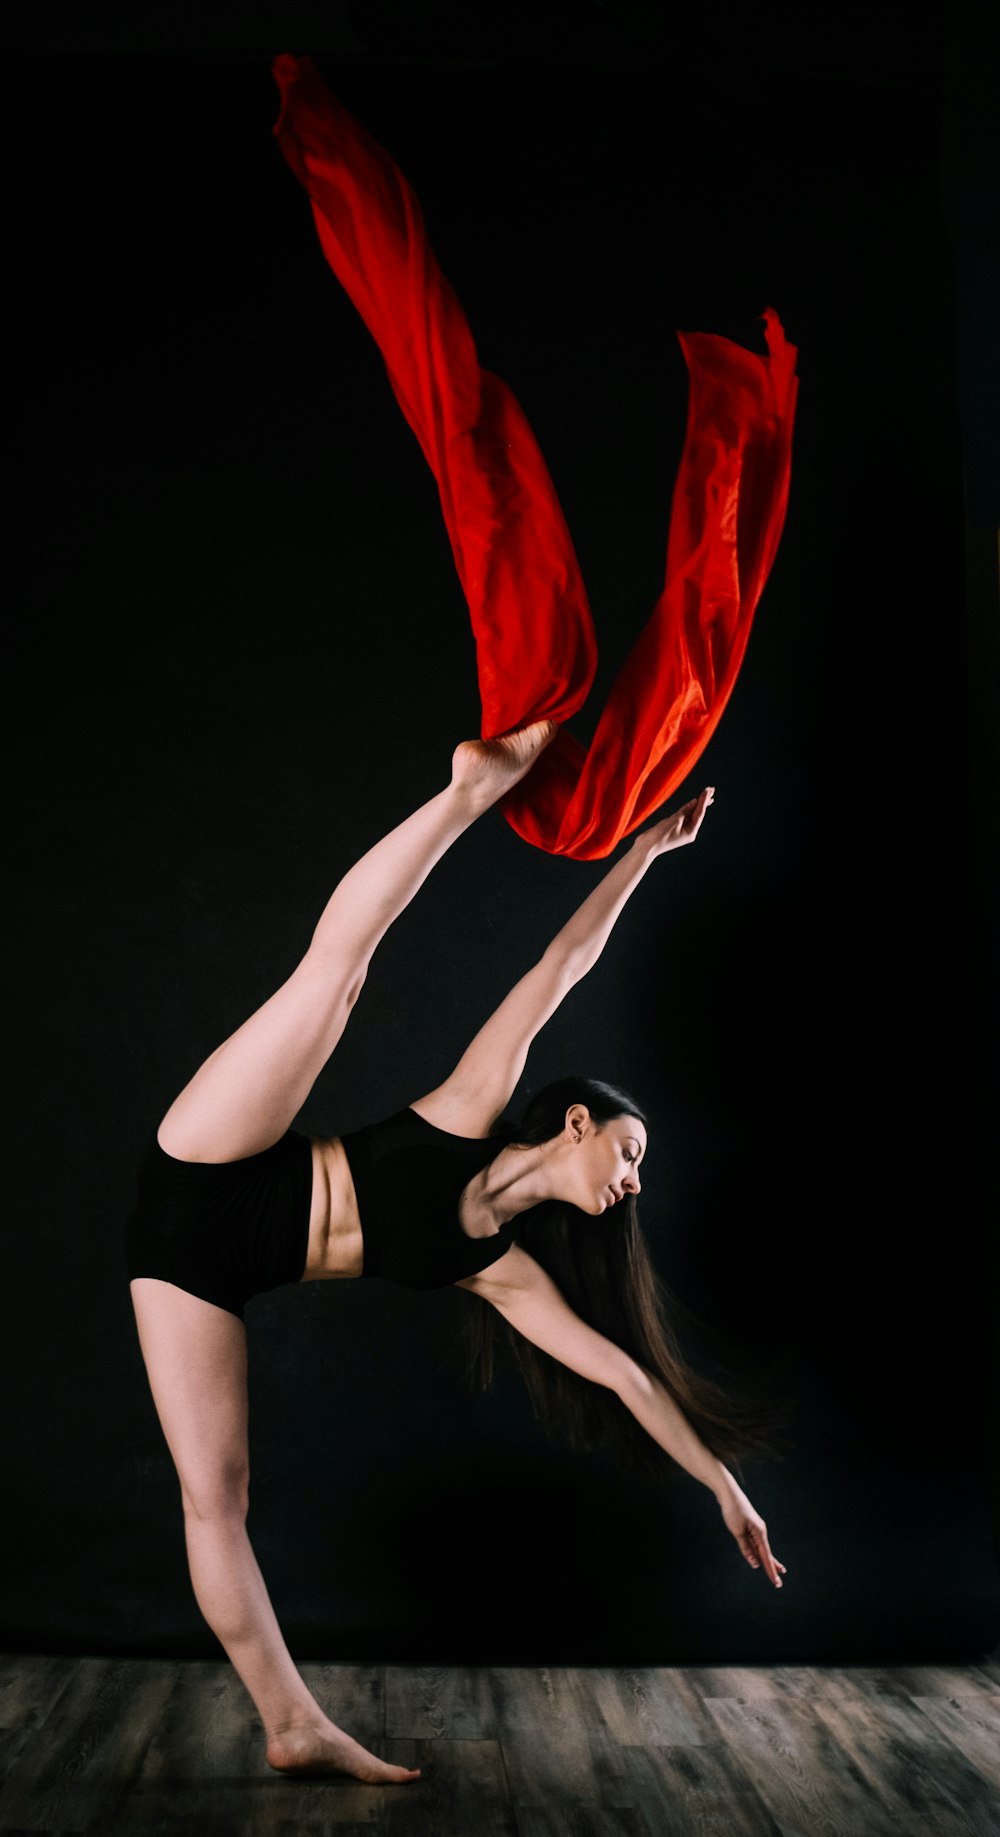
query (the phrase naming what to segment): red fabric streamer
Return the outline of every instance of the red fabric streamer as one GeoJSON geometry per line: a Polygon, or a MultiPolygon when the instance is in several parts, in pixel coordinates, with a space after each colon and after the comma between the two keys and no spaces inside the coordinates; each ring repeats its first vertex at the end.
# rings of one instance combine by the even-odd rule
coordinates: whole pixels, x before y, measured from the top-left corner
{"type": "Polygon", "coordinates": [[[787,507],[797,390],[796,357],[772,308],[764,313],[769,356],[757,355],[718,335],[677,332],[689,374],[689,420],[672,502],[664,590],[616,680],[588,749],[563,725],[585,701],[596,671],[597,641],[580,570],[552,480],[520,406],[503,380],[480,367],[465,315],[430,248],[419,202],[392,158],[335,99],[308,58],[281,54],[272,65],[283,103],[273,132],[310,199],[324,255],[379,345],[393,390],[433,472],[475,639],[484,740],[548,716],[561,726],[532,769],[498,806],[518,835],[546,851],[586,860],[606,856],[668,798],[704,751],[728,701],[746,648],[752,617],[777,550],[787,507]]]}

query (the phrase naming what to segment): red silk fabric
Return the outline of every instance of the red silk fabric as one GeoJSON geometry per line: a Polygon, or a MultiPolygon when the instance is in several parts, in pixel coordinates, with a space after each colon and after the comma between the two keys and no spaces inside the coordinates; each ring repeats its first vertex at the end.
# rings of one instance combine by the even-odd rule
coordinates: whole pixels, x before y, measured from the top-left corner
{"type": "Polygon", "coordinates": [[[532,769],[498,806],[518,835],[546,851],[585,860],[606,856],[669,797],[706,747],[734,687],[756,606],[780,541],[789,492],[798,356],[771,307],[764,315],[769,356],[757,355],[718,335],[677,332],[689,374],[689,420],[672,502],[664,589],[616,680],[588,749],[563,724],[582,706],[593,681],[598,656],[594,627],[577,559],[548,469],[522,411],[505,382],[480,366],[465,315],[430,248],[419,202],[392,158],[335,99],[308,58],[282,54],[272,65],[283,103],[273,132],[310,199],[324,255],[380,347],[393,391],[433,471],[474,634],[484,740],[548,716],[561,726],[532,769]]]}

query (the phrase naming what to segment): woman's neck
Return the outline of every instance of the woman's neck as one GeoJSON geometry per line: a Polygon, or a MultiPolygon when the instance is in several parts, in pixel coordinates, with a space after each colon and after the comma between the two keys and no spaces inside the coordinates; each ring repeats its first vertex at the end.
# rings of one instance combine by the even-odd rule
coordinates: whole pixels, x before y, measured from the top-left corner
{"type": "Polygon", "coordinates": [[[469,1198],[489,1216],[498,1228],[523,1212],[544,1201],[559,1197],[554,1186],[555,1172],[547,1144],[524,1146],[508,1143],[483,1170],[469,1188],[469,1198]]]}

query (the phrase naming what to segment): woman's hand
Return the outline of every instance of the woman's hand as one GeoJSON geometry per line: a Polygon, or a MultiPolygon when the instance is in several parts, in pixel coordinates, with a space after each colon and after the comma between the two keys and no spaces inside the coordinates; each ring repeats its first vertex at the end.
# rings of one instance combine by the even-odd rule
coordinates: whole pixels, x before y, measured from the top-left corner
{"type": "Polygon", "coordinates": [[[730,1475],[730,1483],[718,1498],[724,1522],[737,1541],[743,1554],[752,1567],[763,1567],[769,1580],[778,1588],[782,1587],[781,1575],[786,1573],[785,1566],[774,1557],[769,1546],[765,1522],[730,1475]]]}
{"type": "Polygon", "coordinates": [[[682,846],[695,840],[707,809],[714,800],[714,787],[706,787],[697,797],[691,800],[670,816],[653,825],[641,833],[642,840],[653,843],[658,854],[682,846]]]}

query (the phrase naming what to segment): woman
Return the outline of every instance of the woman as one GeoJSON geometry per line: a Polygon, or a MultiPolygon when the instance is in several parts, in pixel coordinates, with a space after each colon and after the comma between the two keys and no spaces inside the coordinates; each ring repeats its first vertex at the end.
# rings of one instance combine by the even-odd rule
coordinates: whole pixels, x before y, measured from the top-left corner
{"type": "Polygon", "coordinates": [[[712,1490],[746,1560],[782,1586],[763,1521],[720,1460],[708,1451],[656,1375],[573,1312],[541,1264],[512,1239],[512,1221],[528,1209],[556,1199],[594,1217],[638,1194],[648,1132],[637,1114],[596,1121],[584,1102],[568,1105],[561,1132],[544,1142],[490,1147],[490,1132],[519,1080],[531,1040],[600,954],[621,909],[655,857],[696,839],[713,791],[641,833],[471,1042],[451,1076],[394,1120],[347,1137],[313,1141],[289,1128],[345,1028],[376,946],[450,844],[527,773],[556,730],[544,720],[496,740],[462,742],[453,753],[451,782],[363,856],[335,888],[300,965],[278,991],[208,1058],[171,1106],[145,1149],[128,1237],[131,1293],[152,1394],[180,1480],[191,1578],[199,1605],[261,1713],[269,1765],[279,1771],[331,1770],[376,1783],[413,1781],[421,1771],[383,1763],[327,1718],[301,1679],[283,1640],[244,1528],[248,1501],[246,1334],[241,1312],[249,1295],[285,1282],[383,1273],[421,1287],[454,1280],[492,1306],[518,1335],[581,1379],[614,1395],[654,1442],[712,1490]],[[408,1164],[419,1211],[421,1177],[433,1190],[419,1242],[409,1208],[403,1229],[391,1195],[405,1191],[408,1164]]]}

